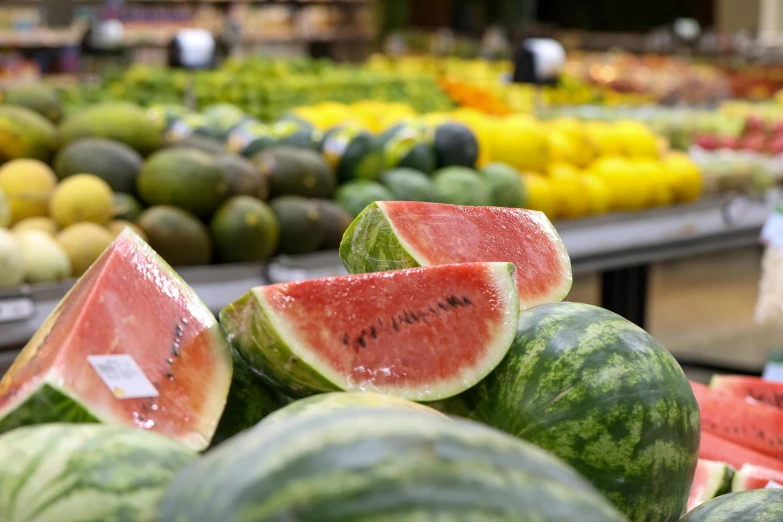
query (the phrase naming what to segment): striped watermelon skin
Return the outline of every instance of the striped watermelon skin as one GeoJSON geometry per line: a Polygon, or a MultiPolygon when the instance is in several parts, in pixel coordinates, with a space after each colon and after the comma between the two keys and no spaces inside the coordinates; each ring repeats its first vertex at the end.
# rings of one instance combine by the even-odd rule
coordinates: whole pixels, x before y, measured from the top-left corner
{"type": "Polygon", "coordinates": [[[22,428],[0,435],[0,519],[9,522],[156,522],[159,501],[175,474],[196,459],[196,453],[176,442],[158,434],[96,424],[49,424],[22,428]]]}
{"type": "Polygon", "coordinates": [[[480,384],[458,397],[442,404],[445,411],[480,421],[534,443],[558,456],[585,476],[634,522],[674,522],[684,512],[698,457],[700,428],[698,408],[687,379],[674,358],[646,332],[614,313],[585,304],[557,303],[529,309],[521,314],[517,336],[504,362],[480,384]]]}
{"type": "Polygon", "coordinates": [[[389,408],[356,407],[303,415],[294,415],[271,424],[265,422],[228,442],[181,472],[163,498],[160,522],[275,522],[490,522],[513,521],[560,522],[576,519],[582,522],[618,522],[626,520],[576,472],[538,448],[481,425],[420,412],[389,408]]]}
{"type": "Polygon", "coordinates": [[[696,508],[680,520],[683,522],[772,522],[783,520],[783,490],[777,489],[762,489],[756,490],[732,493],[718,497],[696,508]]]}

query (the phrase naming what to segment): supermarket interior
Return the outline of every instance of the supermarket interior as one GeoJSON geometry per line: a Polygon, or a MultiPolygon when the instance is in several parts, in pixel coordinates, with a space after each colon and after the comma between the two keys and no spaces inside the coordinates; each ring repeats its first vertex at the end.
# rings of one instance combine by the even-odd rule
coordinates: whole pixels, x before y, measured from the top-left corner
{"type": "Polygon", "coordinates": [[[783,0],[0,0],[0,522],[615,522],[783,522],[783,0]]]}

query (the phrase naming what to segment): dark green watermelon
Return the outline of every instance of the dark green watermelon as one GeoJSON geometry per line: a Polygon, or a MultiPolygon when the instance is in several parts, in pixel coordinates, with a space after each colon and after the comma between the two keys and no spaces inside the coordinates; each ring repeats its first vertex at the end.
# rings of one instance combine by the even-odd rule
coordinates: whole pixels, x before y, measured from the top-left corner
{"type": "Polygon", "coordinates": [[[516,338],[505,360],[481,383],[445,405],[446,412],[465,415],[534,443],[560,457],[584,475],[634,522],[675,522],[684,512],[698,457],[700,429],[698,406],[685,375],[671,354],[643,330],[612,312],[584,304],[556,303],[536,307],[522,312],[516,338]]]}
{"type": "Polygon", "coordinates": [[[271,127],[271,132],[277,141],[278,145],[299,148],[318,150],[323,138],[323,133],[315,128],[304,120],[291,118],[283,118],[274,123],[271,127]]]}
{"type": "Polygon", "coordinates": [[[491,205],[496,206],[515,208],[525,208],[527,201],[527,195],[525,186],[521,174],[513,167],[503,163],[497,162],[486,165],[479,173],[485,183],[489,188],[491,192],[491,205]]]}
{"type": "Polygon", "coordinates": [[[465,125],[455,122],[447,122],[437,127],[435,132],[434,145],[437,167],[460,166],[474,168],[479,156],[479,143],[473,132],[465,125]]]}
{"type": "Polygon", "coordinates": [[[440,202],[440,195],[432,179],[424,173],[410,169],[400,168],[383,173],[380,178],[381,183],[390,191],[396,200],[401,201],[440,202]]]}
{"type": "Polygon", "coordinates": [[[326,134],[321,144],[321,152],[326,160],[330,164],[337,174],[340,182],[344,182],[357,179],[377,180],[383,169],[383,159],[378,149],[375,138],[370,134],[357,126],[350,125],[333,129],[326,134]]]}
{"type": "Polygon", "coordinates": [[[226,145],[231,152],[250,158],[267,149],[276,145],[277,139],[268,125],[256,120],[246,120],[232,129],[227,139],[226,145]]]}
{"type": "Polygon", "coordinates": [[[783,490],[770,488],[732,493],[718,497],[698,507],[682,518],[680,522],[775,522],[783,520],[783,490]]]}
{"type": "Polygon", "coordinates": [[[337,189],[335,199],[336,203],[345,210],[353,217],[357,216],[369,205],[376,201],[391,201],[395,199],[393,194],[381,184],[367,180],[356,180],[342,185],[337,189]]]}
{"type": "Polygon", "coordinates": [[[436,160],[433,145],[432,131],[424,125],[413,122],[395,125],[379,136],[378,141],[384,162],[384,166],[388,169],[399,168],[408,168],[420,171],[428,174],[433,172],[436,167],[436,160]]]}

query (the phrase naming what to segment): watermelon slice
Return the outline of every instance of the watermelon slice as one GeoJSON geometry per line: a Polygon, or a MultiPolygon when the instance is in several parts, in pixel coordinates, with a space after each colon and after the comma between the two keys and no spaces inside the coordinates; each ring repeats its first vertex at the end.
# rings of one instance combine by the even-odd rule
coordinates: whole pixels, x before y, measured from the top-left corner
{"type": "Polygon", "coordinates": [[[460,393],[478,382],[500,363],[514,339],[519,313],[519,301],[514,278],[514,266],[509,263],[469,263],[320,279],[255,288],[220,312],[221,322],[234,346],[253,369],[270,383],[293,397],[332,391],[372,391],[420,401],[434,401],[460,393]]]}
{"type": "Polygon", "coordinates": [[[779,471],[783,471],[783,460],[779,460],[760,453],[706,432],[702,432],[699,451],[699,457],[705,459],[726,462],[736,469],[741,469],[744,465],[749,464],[779,471]]]}
{"type": "Polygon", "coordinates": [[[741,491],[757,489],[763,489],[769,487],[776,487],[783,484],[783,471],[776,470],[749,464],[745,464],[735,475],[732,482],[732,491],[741,491]]]}
{"type": "Polygon", "coordinates": [[[699,405],[702,432],[711,433],[769,456],[777,458],[783,457],[783,410],[749,399],[739,398],[713,390],[703,384],[691,383],[693,391],[699,405]]]}
{"type": "Polygon", "coordinates": [[[724,462],[719,462],[702,459],[699,459],[692,484],[687,506],[687,511],[691,510],[705,502],[729,492],[734,472],[733,468],[724,462]]]}
{"type": "Polygon", "coordinates": [[[0,383],[0,433],[25,425],[54,422],[99,422],[131,426],[164,434],[198,449],[205,448],[212,437],[226,402],[232,375],[231,354],[214,317],[189,286],[151,249],[132,230],[126,229],[69,291],[21,353],[0,383]],[[116,380],[122,374],[133,371],[128,355],[139,369],[131,380],[116,380]],[[121,356],[88,360],[92,356],[121,356]]]}
{"type": "Polygon", "coordinates": [[[376,202],[366,208],[354,221],[345,234],[340,249],[340,256],[349,273],[363,273],[451,263],[490,262],[513,262],[517,268],[517,283],[522,307],[526,308],[549,302],[561,301],[570,291],[572,280],[571,264],[567,253],[554,227],[543,213],[521,209],[490,207],[474,207],[416,202],[376,202]]]}
{"type": "Polygon", "coordinates": [[[755,377],[735,375],[715,375],[710,382],[710,387],[717,391],[738,397],[743,398],[749,397],[763,403],[779,408],[783,408],[783,383],[765,380],[761,378],[755,377]]]}

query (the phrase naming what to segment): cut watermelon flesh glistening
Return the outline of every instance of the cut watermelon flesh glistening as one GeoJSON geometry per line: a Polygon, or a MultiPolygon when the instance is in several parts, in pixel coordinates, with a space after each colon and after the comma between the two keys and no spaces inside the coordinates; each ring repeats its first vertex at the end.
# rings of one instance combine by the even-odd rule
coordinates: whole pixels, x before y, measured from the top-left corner
{"type": "Polygon", "coordinates": [[[740,398],[744,398],[748,397],[765,404],[779,408],[783,408],[783,383],[765,380],[761,378],[736,375],[716,375],[711,380],[710,387],[715,390],[740,398]]]}
{"type": "Polygon", "coordinates": [[[692,383],[692,389],[699,405],[702,432],[711,433],[746,447],[776,458],[783,457],[783,410],[753,400],[740,398],[713,390],[702,384],[692,383]]]}
{"type": "Polygon", "coordinates": [[[737,469],[742,468],[745,464],[749,464],[783,472],[783,460],[779,460],[760,453],[712,434],[706,432],[702,432],[701,437],[701,443],[699,449],[699,457],[703,459],[724,462],[737,469]]]}
{"type": "Polygon", "coordinates": [[[687,505],[687,512],[702,504],[716,497],[728,492],[731,485],[733,470],[728,464],[721,462],[699,459],[692,485],[687,505]]]}
{"type": "Polygon", "coordinates": [[[100,422],[130,426],[163,434],[182,441],[197,449],[205,449],[212,437],[226,402],[232,375],[231,354],[214,317],[189,286],[147,245],[132,230],[126,229],[71,289],[26,346],[0,383],[0,433],[25,425],[55,422],[100,422]],[[110,389],[87,358],[95,355],[129,355],[155,390],[141,398],[122,398],[122,389],[110,389]]]}
{"type": "Polygon", "coordinates": [[[514,278],[514,266],[509,263],[473,263],[457,265],[444,265],[388,272],[319,279],[255,288],[220,313],[221,322],[235,348],[257,373],[289,395],[300,396],[331,391],[374,391],[420,401],[434,401],[460,393],[482,379],[502,360],[514,339],[519,315],[519,301],[514,278]]]}
{"type": "Polygon", "coordinates": [[[732,484],[732,491],[741,491],[766,488],[771,484],[769,483],[783,485],[783,471],[776,470],[749,464],[745,464],[735,475],[732,484]]]}
{"type": "Polygon", "coordinates": [[[510,262],[516,264],[519,298],[523,308],[560,301],[568,294],[572,283],[571,263],[564,246],[553,225],[543,213],[522,209],[491,207],[476,207],[416,202],[376,202],[366,208],[354,221],[344,235],[340,248],[340,256],[347,270],[355,274],[444,264],[480,262],[510,262]]]}

